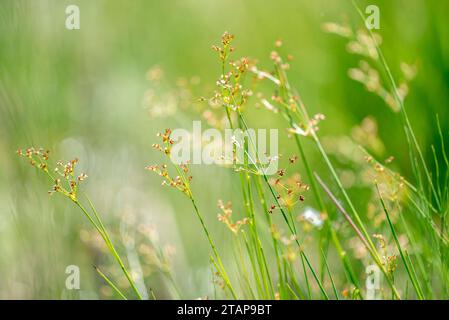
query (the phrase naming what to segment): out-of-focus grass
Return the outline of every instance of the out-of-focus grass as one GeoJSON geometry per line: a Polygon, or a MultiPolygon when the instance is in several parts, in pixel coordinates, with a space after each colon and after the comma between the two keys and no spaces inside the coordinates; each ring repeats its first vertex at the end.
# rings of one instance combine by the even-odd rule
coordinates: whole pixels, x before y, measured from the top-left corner
{"type": "MultiPolygon", "coordinates": [[[[90,265],[96,257],[79,238],[79,229],[86,224],[74,208],[57,197],[49,198],[45,193],[46,186],[17,161],[14,152],[20,146],[43,145],[55,150],[57,158],[79,157],[89,175],[88,190],[107,221],[113,224],[126,212],[132,212],[141,222],[156,223],[162,241],[176,246],[175,271],[186,294],[195,297],[209,290],[208,280],[202,276],[208,268],[208,248],[192,219],[191,212],[185,210],[186,203],[175,194],[160,189],[158,179],[150,177],[142,170],[153,158],[150,147],[155,133],[167,127],[189,127],[192,119],[199,117],[187,109],[163,120],[149,118],[142,101],[149,84],[145,78],[146,70],[157,64],[164,70],[166,82],[173,86],[179,77],[199,76],[198,95],[207,95],[220,72],[214,52],[208,48],[225,29],[237,35],[238,55],[251,55],[266,63],[274,41],[280,37],[284,43],[283,49],[295,57],[291,64],[290,81],[301,90],[302,96],[313,111],[326,114],[327,120],[320,134],[332,136],[346,134],[367,115],[373,115],[379,122],[379,133],[388,152],[379,156],[395,155],[397,168],[409,175],[400,120],[384,107],[382,101],[364,91],[360,85],[348,79],[347,70],[357,64],[357,59],[345,53],[344,42],[322,32],[321,24],[330,20],[346,20],[352,24],[360,24],[357,15],[348,1],[274,1],[268,4],[257,1],[31,1],[4,0],[0,9],[0,250],[0,298],[60,298],[64,293],[65,267],[70,264],[80,265],[82,294],[94,297],[101,283],[90,265]],[[65,30],[65,6],[76,3],[81,12],[81,30],[65,30]]],[[[418,65],[418,76],[411,84],[406,106],[427,158],[431,160],[430,143],[439,147],[437,127],[432,125],[438,112],[445,132],[449,129],[449,27],[446,22],[447,2],[398,1],[375,1],[381,9],[381,34],[384,39],[383,50],[394,68],[404,61],[418,65]]],[[[222,242],[226,232],[216,221],[216,198],[240,201],[239,191],[227,171],[214,167],[194,168],[194,186],[208,190],[197,197],[209,224],[222,242]]],[[[250,125],[257,127],[280,127],[280,119],[255,109],[247,114],[250,125]]],[[[285,140],[280,142],[285,150],[293,149],[293,143],[285,140]]]]}

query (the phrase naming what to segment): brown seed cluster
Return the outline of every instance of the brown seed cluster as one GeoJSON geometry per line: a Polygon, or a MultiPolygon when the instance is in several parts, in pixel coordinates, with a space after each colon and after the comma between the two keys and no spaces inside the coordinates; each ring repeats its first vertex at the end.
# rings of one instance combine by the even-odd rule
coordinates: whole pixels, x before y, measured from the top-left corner
{"type": "Polygon", "coordinates": [[[215,105],[224,106],[229,108],[234,111],[242,107],[253,94],[251,90],[244,89],[241,81],[251,64],[250,60],[247,58],[241,58],[239,61],[230,62],[231,70],[226,73],[221,75],[219,79],[215,82],[218,89],[210,100],[211,105],[215,105]]]}
{"type": "MultiPolygon", "coordinates": [[[[297,204],[305,201],[305,197],[303,193],[309,190],[309,186],[303,182],[302,182],[299,174],[295,174],[290,177],[286,176],[287,169],[279,169],[277,172],[276,177],[271,179],[270,183],[275,189],[278,193],[276,197],[281,207],[284,207],[290,209],[294,207],[297,204]]],[[[296,162],[297,156],[291,156],[289,159],[289,164],[293,164],[296,162]]],[[[277,207],[277,205],[272,204],[269,209],[270,215],[277,207]]]]}
{"type": "Polygon", "coordinates": [[[48,163],[50,151],[42,148],[37,149],[32,147],[24,150],[18,149],[16,154],[27,158],[30,160],[30,164],[45,172],[54,184],[52,188],[48,193],[51,195],[55,193],[60,193],[68,197],[73,201],[77,202],[77,193],[79,188],[79,184],[87,178],[87,174],[82,173],[77,176],[75,174],[75,168],[78,162],[78,159],[74,159],[67,162],[58,161],[54,169],[50,170],[48,163]],[[55,178],[54,174],[58,175],[55,178]]]}
{"type": "MultiPolygon", "coordinates": [[[[151,165],[146,167],[147,170],[151,171],[156,173],[164,179],[160,185],[173,187],[188,195],[189,195],[189,188],[187,184],[181,176],[170,176],[170,175],[167,169],[167,165],[163,164],[164,165],[151,165]]],[[[184,165],[180,165],[184,173],[188,173],[189,169],[187,164],[182,164],[184,165]]],[[[192,180],[192,176],[188,176],[187,180],[190,182],[192,180]]]]}
{"type": "Polygon", "coordinates": [[[226,60],[230,52],[232,52],[236,49],[234,47],[230,46],[231,43],[234,38],[235,37],[231,34],[227,32],[225,32],[222,36],[221,40],[221,44],[222,46],[213,45],[212,48],[213,50],[218,52],[222,61],[226,60]]]}
{"type": "MultiPolygon", "coordinates": [[[[242,83],[244,77],[247,73],[255,64],[255,62],[245,57],[239,59],[234,61],[229,59],[230,53],[235,50],[230,45],[234,38],[235,37],[226,32],[222,37],[222,46],[213,46],[213,49],[219,52],[222,63],[222,73],[216,83],[217,89],[209,102],[212,106],[219,106],[228,108],[234,111],[241,109],[248,99],[253,94],[251,90],[244,89],[242,83]],[[229,71],[226,71],[228,65],[230,66],[229,71]]],[[[210,118],[212,114],[208,113],[208,117],[210,118]]]]}
{"type": "Polygon", "coordinates": [[[397,255],[393,254],[389,254],[392,250],[391,246],[388,246],[384,236],[381,234],[373,234],[373,236],[378,242],[380,249],[382,257],[382,263],[385,267],[387,272],[390,274],[394,273],[394,272],[397,268],[397,255]]]}
{"type": "MultiPolygon", "coordinates": [[[[158,165],[159,164],[146,166],[145,169],[154,172],[163,178],[162,185],[165,186],[169,186],[179,190],[185,194],[190,197],[191,196],[189,184],[193,178],[190,174],[189,162],[187,162],[177,165],[177,171],[178,175],[175,176],[170,174],[168,170],[168,166],[166,164],[158,165]]],[[[158,133],[157,136],[161,138],[162,141],[161,144],[157,143],[153,144],[153,148],[163,153],[167,156],[170,156],[171,148],[174,142],[170,136],[172,131],[170,129],[166,129],[163,133],[158,133]]]]}
{"type": "Polygon", "coordinates": [[[167,129],[162,133],[158,133],[157,136],[161,138],[162,142],[162,145],[158,143],[153,144],[152,147],[157,150],[163,152],[167,155],[170,155],[171,146],[173,145],[174,141],[170,139],[171,131],[171,129],[167,129]]]}
{"type": "Polygon", "coordinates": [[[231,202],[226,203],[226,205],[222,200],[218,200],[218,207],[223,212],[217,216],[217,217],[219,221],[224,223],[234,234],[237,234],[240,229],[243,225],[249,224],[250,220],[247,218],[242,219],[235,222],[232,221],[232,206],[231,202]]]}
{"type": "Polygon", "coordinates": [[[49,155],[50,151],[48,149],[31,147],[24,150],[20,149],[19,149],[15,152],[20,156],[22,156],[29,159],[31,165],[36,167],[44,171],[48,171],[47,159],[48,160],[49,159],[49,155]]]}

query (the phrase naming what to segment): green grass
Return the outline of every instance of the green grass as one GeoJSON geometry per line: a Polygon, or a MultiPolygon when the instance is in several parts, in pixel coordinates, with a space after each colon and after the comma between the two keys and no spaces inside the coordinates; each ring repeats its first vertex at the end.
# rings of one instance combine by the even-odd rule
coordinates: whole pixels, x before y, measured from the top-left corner
{"type": "MultiPolygon", "coordinates": [[[[187,198],[182,204],[182,216],[191,224],[189,233],[202,232],[201,245],[208,248],[209,256],[201,256],[202,265],[209,263],[212,276],[213,298],[240,299],[364,299],[366,295],[364,267],[375,264],[381,272],[382,284],[377,293],[381,299],[449,299],[447,214],[449,209],[449,164],[445,143],[447,133],[437,117],[431,125],[436,128],[438,145],[421,145],[413,124],[419,110],[409,110],[402,91],[403,85],[411,86],[410,81],[398,82],[379,43],[379,36],[368,30],[354,28],[349,25],[328,24],[325,30],[341,35],[334,27],[347,28],[342,40],[348,45],[370,46],[376,50],[355,54],[351,51],[346,55],[361,61],[358,68],[351,69],[350,76],[376,96],[378,108],[382,108],[403,127],[393,129],[401,149],[391,151],[395,155],[408,154],[408,159],[399,167],[378,159],[383,156],[368,145],[355,140],[348,127],[344,134],[349,141],[344,147],[351,148],[353,158],[342,160],[344,150],[332,151],[325,136],[326,128],[339,125],[341,119],[316,113],[319,107],[309,105],[293,83],[289,69],[296,62],[283,53],[284,47],[277,43],[270,57],[269,68],[248,58],[237,59],[233,46],[238,40],[227,32],[222,36],[220,45],[212,47],[218,54],[218,81],[211,94],[204,93],[200,103],[190,101],[198,116],[208,110],[228,128],[245,130],[258,124],[253,115],[255,105],[266,99],[276,112],[265,116],[274,118],[280,130],[288,133],[289,139],[280,162],[282,166],[275,176],[266,176],[254,141],[249,137],[243,145],[244,163],[228,167],[233,190],[231,206],[219,204],[222,214],[219,228],[214,220],[214,212],[201,190],[210,188],[221,189],[219,184],[204,185],[207,181],[195,167],[187,163],[180,165],[168,164],[171,150],[170,129],[158,134],[163,141],[152,145],[165,159],[153,161],[166,164],[148,165],[148,170],[160,176],[165,186],[171,187],[187,198]],[[300,218],[307,205],[314,208],[322,221],[320,228],[300,218]],[[349,170],[359,184],[349,186],[344,174],[349,170]]],[[[126,299],[141,299],[149,295],[142,292],[142,286],[151,293],[151,298],[191,298],[191,294],[185,294],[179,271],[166,258],[158,243],[146,240],[136,247],[150,253],[151,275],[140,274],[135,277],[125,239],[117,246],[120,232],[112,232],[106,226],[90,198],[80,191],[85,176],[74,172],[77,161],[58,164],[59,172],[48,162],[48,151],[33,148],[18,152],[54,183],[51,194],[56,193],[68,200],[83,214],[104,245],[102,265],[94,268],[102,283],[107,284],[113,292],[108,296],[126,299]],[[155,278],[154,273],[163,275],[155,278]]],[[[194,292],[197,296],[212,295],[212,291],[194,292]]],[[[139,250],[138,262],[141,267],[145,259],[139,250]]],[[[355,9],[363,20],[363,13],[354,1],[355,9]]],[[[186,252],[194,253],[195,248],[187,248],[186,252]]],[[[239,146],[233,145],[235,155],[239,146]]],[[[362,20],[353,24],[364,25],[362,20]]]]}

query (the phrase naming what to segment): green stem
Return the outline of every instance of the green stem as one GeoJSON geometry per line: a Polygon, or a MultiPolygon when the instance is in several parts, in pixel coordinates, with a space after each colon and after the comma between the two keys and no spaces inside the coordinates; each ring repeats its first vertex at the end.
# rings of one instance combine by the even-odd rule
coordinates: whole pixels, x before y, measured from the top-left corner
{"type": "Polygon", "coordinates": [[[134,281],[129,273],[111,241],[109,236],[106,230],[103,225],[99,216],[96,212],[96,210],[93,210],[94,214],[99,220],[100,226],[97,225],[87,211],[83,206],[78,200],[72,200],[82,211],[89,220],[94,226],[100,234],[107,245],[111,253],[120,266],[121,270],[125,275],[132,288],[140,300],[144,300],[140,293],[135,284],[134,281]]]}

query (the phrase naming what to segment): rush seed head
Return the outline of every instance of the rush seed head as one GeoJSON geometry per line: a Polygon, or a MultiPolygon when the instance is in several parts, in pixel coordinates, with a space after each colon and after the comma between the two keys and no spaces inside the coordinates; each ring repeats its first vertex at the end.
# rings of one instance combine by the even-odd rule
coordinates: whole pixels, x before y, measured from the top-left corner
{"type": "MultiPolygon", "coordinates": [[[[191,193],[189,184],[192,180],[194,176],[188,175],[190,170],[188,162],[183,163],[174,165],[180,171],[177,171],[178,175],[174,176],[169,173],[167,164],[155,165],[149,165],[144,168],[149,171],[154,172],[160,176],[164,179],[161,183],[162,186],[169,186],[174,188],[184,193],[189,197],[191,197],[191,193]]],[[[162,140],[161,144],[155,143],[151,146],[155,149],[162,152],[165,156],[170,156],[171,147],[174,142],[171,138],[172,129],[165,129],[165,131],[156,135],[162,140]]]]}
{"type": "Polygon", "coordinates": [[[75,168],[79,161],[76,158],[64,163],[63,161],[57,161],[55,168],[50,168],[48,163],[50,151],[48,149],[31,147],[24,150],[19,149],[16,153],[20,156],[28,158],[31,165],[46,173],[54,184],[52,188],[48,193],[52,195],[55,193],[59,193],[70,198],[73,201],[78,201],[77,194],[79,188],[79,184],[87,178],[87,174],[82,173],[77,177],[75,179],[75,168]],[[58,177],[54,178],[53,173],[55,173],[58,177]]]}

